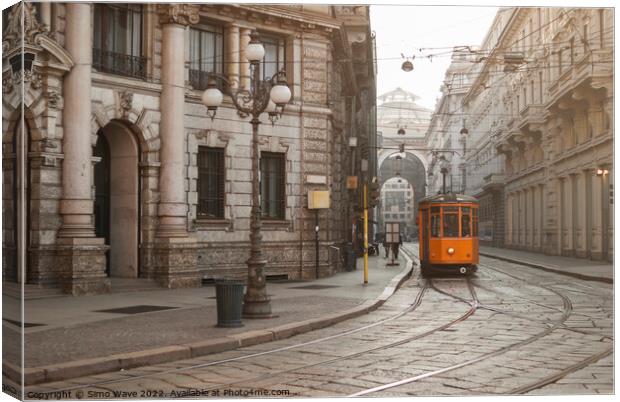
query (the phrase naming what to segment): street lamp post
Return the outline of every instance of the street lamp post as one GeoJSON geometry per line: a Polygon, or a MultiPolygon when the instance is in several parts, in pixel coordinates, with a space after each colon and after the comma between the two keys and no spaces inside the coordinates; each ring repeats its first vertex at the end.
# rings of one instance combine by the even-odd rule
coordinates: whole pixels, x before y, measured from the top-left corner
{"type": "Polygon", "coordinates": [[[250,257],[246,262],[248,269],[248,276],[247,289],[244,297],[243,316],[247,318],[262,318],[272,316],[270,299],[267,295],[264,268],[267,262],[262,254],[261,212],[259,202],[259,144],[258,129],[260,122],[259,117],[261,113],[267,112],[273,125],[281,114],[286,104],[290,101],[291,93],[287,85],[285,71],[280,71],[267,81],[260,81],[260,63],[266,51],[258,39],[258,34],[255,30],[250,34],[251,39],[245,51],[245,55],[249,62],[252,73],[252,82],[251,89],[233,89],[228,80],[220,74],[210,74],[207,88],[203,94],[202,100],[208,110],[207,115],[213,120],[217,110],[223,99],[222,93],[217,87],[215,77],[227,83],[229,94],[235,107],[242,116],[251,116],[252,134],[252,195],[250,229],[250,242],[251,246],[250,257]]]}

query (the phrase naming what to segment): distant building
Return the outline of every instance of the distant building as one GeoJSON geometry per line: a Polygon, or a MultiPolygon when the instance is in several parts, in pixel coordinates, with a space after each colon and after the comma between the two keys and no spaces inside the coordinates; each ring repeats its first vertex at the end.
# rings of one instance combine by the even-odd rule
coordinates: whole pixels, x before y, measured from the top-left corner
{"type": "Polygon", "coordinates": [[[414,194],[412,186],[404,180],[395,176],[385,182],[381,194],[382,216],[383,222],[400,222],[401,234],[412,234],[416,232],[416,227],[414,219],[415,215],[414,194]]]}

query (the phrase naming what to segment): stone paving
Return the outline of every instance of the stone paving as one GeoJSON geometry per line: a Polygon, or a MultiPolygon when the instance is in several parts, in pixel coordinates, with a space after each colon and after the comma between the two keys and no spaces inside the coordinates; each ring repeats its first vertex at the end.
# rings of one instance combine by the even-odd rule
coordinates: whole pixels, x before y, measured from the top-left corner
{"type": "MultiPolygon", "coordinates": [[[[480,304],[474,310],[469,302],[472,296],[463,277],[433,278],[432,284],[447,295],[429,287],[425,292],[417,309],[412,306],[427,281],[416,274],[379,309],[371,313],[330,327],[278,341],[183,361],[29,387],[30,391],[57,390],[81,384],[88,386],[72,391],[105,399],[116,392],[142,392],[149,390],[167,397],[176,397],[181,392],[202,392],[201,397],[254,396],[278,397],[291,396],[329,397],[350,395],[405,379],[405,384],[368,394],[375,397],[452,395],[461,396],[511,394],[515,390],[560,373],[593,355],[609,350],[613,345],[613,290],[611,285],[590,282],[483,257],[480,270],[470,279],[480,304]],[[391,320],[367,328],[363,327],[386,319],[391,320]]],[[[613,354],[581,369],[568,373],[558,380],[528,392],[532,395],[613,394],[613,354]]],[[[408,246],[410,253],[416,249],[408,246]]]]}

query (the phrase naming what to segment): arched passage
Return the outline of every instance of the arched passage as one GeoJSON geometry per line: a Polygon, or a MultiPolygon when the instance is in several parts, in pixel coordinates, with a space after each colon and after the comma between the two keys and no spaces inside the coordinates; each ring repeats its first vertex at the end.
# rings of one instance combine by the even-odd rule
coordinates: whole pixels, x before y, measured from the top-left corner
{"type": "Polygon", "coordinates": [[[93,155],[101,159],[95,166],[95,229],[98,237],[103,237],[110,248],[107,254],[107,276],[118,277],[135,278],[139,276],[139,255],[140,181],[139,172],[140,146],[131,129],[122,122],[112,120],[98,131],[96,144],[93,155]]]}
{"type": "Polygon", "coordinates": [[[417,209],[418,201],[426,196],[426,170],[425,165],[421,159],[415,154],[408,152],[402,153],[394,153],[388,157],[384,158],[380,166],[379,173],[379,180],[381,185],[391,178],[397,176],[397,173],[413,187],[414,198],[415,216],[417,216],[417,209]],[[400,169],[396,160],[397,154],[402,157],[400,169]]]}

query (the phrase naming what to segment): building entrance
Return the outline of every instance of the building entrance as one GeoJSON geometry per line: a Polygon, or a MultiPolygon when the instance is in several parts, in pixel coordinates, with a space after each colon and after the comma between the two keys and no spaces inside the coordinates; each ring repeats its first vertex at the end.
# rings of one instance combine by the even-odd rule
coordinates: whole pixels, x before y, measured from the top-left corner
{"type": "Polygon", "coordinates": [[[95,165],[95,225],[96,235],[105,239],[105,243],[111,247],[106,255],[107,261],[106,269],[108,276],[115,277],[135,278],[139,276],[139,176],[138,172],[139,146],[132,131],[127,126],[120,122],[112,121],[100,130],[94,152],[94,156],[102,159],[95,165]]]}

